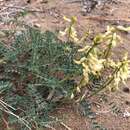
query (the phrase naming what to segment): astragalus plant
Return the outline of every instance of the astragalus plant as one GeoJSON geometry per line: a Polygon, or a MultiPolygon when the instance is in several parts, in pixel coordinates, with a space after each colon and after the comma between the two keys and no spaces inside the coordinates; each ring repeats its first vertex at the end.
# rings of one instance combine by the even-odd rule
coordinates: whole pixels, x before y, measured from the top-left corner
{"type": "Polygon", "coordinates": [[[87,44],[86,38],[89,37],[89,32],[85,33],[80,39],[75,27],[77,20],[76,16],[71,18],[63,17],[69,24],[64,31],[60,31],[60,36],[66,36],[67,40],[63,41],[56,36],[57,35],[49,31],[45,32],[41,32],[40,30],[27,26],[25,30],[21,30],[20,32],[13,32],[14,36],[13,35],[12,43],[8,44],[2,39],[0,43],[0,111],[1,109],[0,116],[1,117],[0,124],[4,121],[6,125],[6,129],[8,129],[12,126],[17,126],[17,130],[26,130],[28,129],[33,130],[37,130],[46,127],[52,128],[52,124],[56,122],[61,122],[48,114],[53,111],[54,111],[56,107],[62,103],[80,101],[86,97],[88,98],[99,93],[103,91],[110,90],[110,91],[115,90],[119,88],[120,83],[125,83],[129,75],[129,69],[128,65],[129,61],[127,57],[127,52],[122,59],[118,59],[114,60],[113,55],[114,54],[113,49],[120,43],[121,39],[118,34],[118,31],[123,31],[127,32],[130,29],[120,26],[116,27],[112,27],[108,26],[105,33],[96,35],[93,39],[91,44],[87,44]],[[89,89],[89,94],[85,93],[89,89]]]}
{"type": "MultiPolygon", "coordinates": [[[[65,32],[60,34],[68,35],[66,37],[70,37],[72,41],[76,44],[80,46],[82,42],[86,44],[84,45],[82,44],[83,47],[79,48],[77,53],[81,56],[78,58],[74,59],[74,62],[80,66],[82,66],[82,75],[80,81],[77,85],[75,90],[72,94],[72,98],[77,92],[81,92],[81,89],[86,86],[87,87],[88,85],[88,87],[92,85],[94,90],[88,95],[87,96],[85,92],[80,99],[82,99],[86,96],[90,97],[99,93],[99,92],[108,90],[110,91],[114,91],[118,89],[120,84],[123,83],[125,84],[129,76],[129,63],[127,51],[124,55],[122,59],[115,59],[114,60],[113,55],[119,55],[113,52],[114,48],[118,46],[122,41],[121,37],[119,36],[119,32],[123,32],[122,31],[126,32],[130,30],[129,26],[126,28],[122,26],[112,27],[114,26],[108,26],[106,32],[99,34],[95,36],[94,37],[91,43],[87,44],[87,41],[82,41],[86,39],[85,38],[84,36],[82,38],[78,38],[76,29],[68,29],[75,26],[76,21],[76,19],[74,23],[73,21],[77,18],[73,17],[71,19],[65,18],[66,21],[70,22],[71,26],[68,27],[70,28],[66,28],[65,32]],[[100,84],[96,85],[94,85],[96,79],[98,83],[101,80],[100,84]],[[71,32],[67,32],[66,30],[71,30],[71,32]]],[[[84,35],[86,36],[88,36],[89,35],[84,35]]]]}

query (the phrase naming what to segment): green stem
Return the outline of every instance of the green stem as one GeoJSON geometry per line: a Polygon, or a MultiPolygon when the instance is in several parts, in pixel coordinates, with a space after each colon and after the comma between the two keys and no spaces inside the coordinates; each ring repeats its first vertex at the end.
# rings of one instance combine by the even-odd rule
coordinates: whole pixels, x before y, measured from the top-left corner
{"type": "Polygon", "coordinates": [[[70,42],[70,36],[72,31],[72,27],[74,23],[72,22],[71,21],[68,33],[68,42],[70,42]]]}
{"type": "Polygon", "coordinates": [[[108,46],[108,50],[107,48],[105,52],[104,51],[105,55],[105,57],[104,55],[105,59],[109,59],[108,58],[110,55],[112,47],[113,35],[114,35],[113,33],[112,38],[108,46]]]}
{"type": "Polygon", "coordinates": [[[92,46],[85,55],[86,57],[86,59],[89,55],[89,53],[91,53],[96,46],[94,43],[92,46]]]}

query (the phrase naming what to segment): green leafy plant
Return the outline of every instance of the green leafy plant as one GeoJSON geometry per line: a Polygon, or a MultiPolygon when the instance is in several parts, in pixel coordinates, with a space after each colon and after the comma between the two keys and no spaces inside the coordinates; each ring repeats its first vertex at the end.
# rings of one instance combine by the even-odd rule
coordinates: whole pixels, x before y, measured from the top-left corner
{"type": "MultiPolygon", "coordinates": [[[[68,101],[80,102],[85,109],[84,110],[83,114],[91,116],[91,110],[88,103],[86,108],[83,102],[82,102],[85,97],[89,98],[103,91],[110,90],[110,91],[118,89],[119,85],[122,81],[124,84],[129,75],[129,61],[127,57],[127,54],[120,60],[115,61],[112,57],[112,51],[114,47],[118,44],[121,38],[117,35],[118,31],[127,31],[130,29],[119,26],[117,27],[108,27],[105,33],[96,35],[92,41],[92,44],[88,45],[84,47],[79,44],[85,42],[86,38],[87,38],[89,33],[85,33],[82,38],[78,38],[78,35],[75,26],[77,20],[76,17],[68,18],[64,17],[65,21],[69,22],[69,27],[66,27],[65,31],[60,32],[60,36],[67,36],[67,41],[65,42],[57,38],[57,36],[53,33],[48,31],[46,32],[42,32],[29,26],[25,26],[26,28],[25,30],[18,33],[13,32],[14,38],[11,44],[7,46],[6,43],[0,42],[0,89],[1,97],[0,104],[1,116],[4,117],[3,112],[7,113],[8,117],[7,121],[9,126],[17,124],[19,130],[34,129],[40,129],[43,127],[47,127],[52,128],[50,121],[51,122],[55,122],[54,119],[48,114],[52,111],[61,103],[68,101]],[[83,88],[87,89],[87,93],[82,92],[83,88]],[[79,82],[76,81],[78,77],[79,82]]],[[[95,122],[95,128],[97,125],[95,122]]]]}
{"type": "Polygon", "coordinates": [[[26,126],[25,128],[41,127],[46,126],[48,121],[53,120],[49,117],[48,112],[54,109],[58,101],[59,103],[63,99],[68,99],[75,85],[75,81],[74,80],[76,75],[81,73],[81,69],[72,61],[76,55],[76,51],[78,47],[73,45],[69,42],[65,43],[59,40],[53,33],[49,32],[45,32],[43,33],[36,29],[26,26],[27,30],[23,31],[20,33],[15,35],[15,38],[12,44],[8,48],[2,41],[0,44],[0,56],[1,60],[0,65],[0,70],[1,74],[0,78],[0,91],[3,96],[3,103],[9,104],[9,106],[1,106],[1,110],[9,114],[9,125],[18,122],[20,122],[24,125],[19,124],[19,129],[23,129],[23,125],[26,126]],[[9,109],[11,106],[16,109],[9,109]]]}

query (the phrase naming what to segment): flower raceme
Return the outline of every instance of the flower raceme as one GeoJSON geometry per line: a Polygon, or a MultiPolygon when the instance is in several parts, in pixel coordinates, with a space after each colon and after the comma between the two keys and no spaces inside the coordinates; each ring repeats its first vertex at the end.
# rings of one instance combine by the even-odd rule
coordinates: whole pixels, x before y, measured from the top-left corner
{"type": "Polygon", "coordinates": [[[73,16],[73,17],[70,18],[70,19],[65,16],[63,18],[65,21],[70,23],[69,27],[66,27],[64,31],[60,31],[60,35],[63,36],[67,36],[68,40],[73,40],[74,42],[78,42],[79,40],[77,37],[77,32],[74,26],[75,26],[76,21],[77,23],[77,18],[73,16]]]}
{"type": "MultiPolygon", "coordinates": [[[[125,85],[127,78],[128,80],[130,72],[129,69],[129,62],[128,57],[125,53],[125,55],[122,59],[117,62],[112,58],[112,50],[121,42],[121,38],[118,34],[119,31],[127,32],[130,31],[130,27],[126,27],[120,26],[115,27],[107,26],[106,32],[95,36],[92,41],[92,44],[84,46],[84,47],[79,49],[77,53],[81,56],[78,60],[76,59],[74,59],[75,64],[80,65],[82,68],[82,74],[81,79],[76,89],[77,92],[80,92],[82,87],[87,85],[91,83],[91,76],[96,77],[106,77],[104,82],[101,84],[99,89],[91,95],[94,95],[101,91],[105,89],[109,89],[110,91],[115,90],[116,90],[119,88],[119,84],[123,82],[125,85]],[[110,69],[111,70],[110,73],[104,76],[104,72],[110,69]],[[102,46],[105,46],[105,48],[102,48],[102,46]]],[[[74,26],[76,25],[77,19],[76,17],[71,17],[70,19],[66,17],[64,17],[64,20],[70,23],[69,27],[65,27],[67,28],[62,32],[61,30],[60,33],[63,36],[67,36],[69,41],[71,40],[74,43],[83,43],[88,35],[90,33],[86,33],[82,38],[78,38],[77,32],[74,26]]],[[[72,93],[71,98],[74,98],[74,93],[72,93]]]]}

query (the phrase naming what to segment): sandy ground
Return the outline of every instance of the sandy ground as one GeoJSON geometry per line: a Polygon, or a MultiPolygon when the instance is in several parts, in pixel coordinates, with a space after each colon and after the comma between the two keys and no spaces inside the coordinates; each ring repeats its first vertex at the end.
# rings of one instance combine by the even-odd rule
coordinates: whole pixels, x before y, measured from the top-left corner
{"type": "MultiPolygon", "coordinates": [[[[17,17],[19,21],[23,21],[27,24],[38,27],[42,30],[52,30],[50,31],[62,30],[65,26],[65,24],[63,20],[63,16],[77,16],[78,20],[78,24],[77,27],[79,34],[79,35],[86,31],[86,30],[90,30],[95,34],[99,32],[104,32],[104,29],[105,31],[107,25],[122,25],[126,26],[130,25],[130,0],[116,0],[116,2],[112,4],[107,5],[103,8],[98,7],[93,10],[90,14],[86,14],[85,16],[82,15],[81,8],[81,4],[82,3],[78,2],[71,3],[66,0],[48,0],[48,3],[44,0],[32,0],[31,3],[27,3],[27,0],[7,0],[5,3],[5,0],[0,0],[0,29],[13,29],[17,27],[12,23],[8,24],[8,21],[17,17]],[[18,17],[20,12],[26,7],[29,12],[23,17],[18,17]]],[[[99,112],[100,113],[97,118],[97,120],[105,127],[109,129],[107,130],[130,130],[130,118],[125,118],[121,115],[117,116],[112,113],[113,112],[108,112],[104,113],[104,111],[107,111],[109,107],[108,103],[100,103],[102,104],[100,108],[95,107],[95,111],[99,112]]],[[[59,107],[55,113],[52,113],[62,119],[63,119],[63,122],[73,130],[91,130],[91,124],[89,120],[88,119],[81,116],[75,110],[71,105],[67,106],[65,105],[60,108],[59,107]]],[[[127,109],[127,111],[130,112],[130,103],[126,105],[126,101],[130,102],[130,93],[125,93],[122,91],[120,91],[115,94],[113,94],[109,95],[109,101],[115,101],[121,108],[124,113],[127,109]]],[[[123,38],[123,42],[115,51],[118,53],[115,57],[123,51],[128,51],[129,53],[129,58],[130,56],[130,47],[129,43],[130,39],[130,35],[129,33],[127,34],[122,34],[123,38]]],[[[60,125],[55,125],[56,130],[66,130],[66,128],[60,125]]],[[[130,84],[130,79],[127,84],[128,88],[130,84]]]]}

